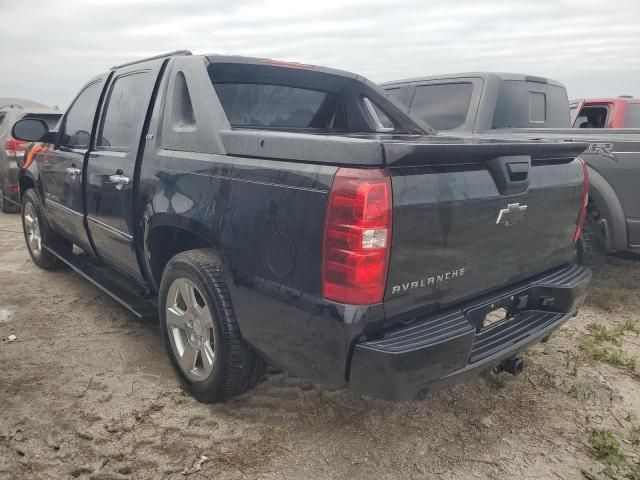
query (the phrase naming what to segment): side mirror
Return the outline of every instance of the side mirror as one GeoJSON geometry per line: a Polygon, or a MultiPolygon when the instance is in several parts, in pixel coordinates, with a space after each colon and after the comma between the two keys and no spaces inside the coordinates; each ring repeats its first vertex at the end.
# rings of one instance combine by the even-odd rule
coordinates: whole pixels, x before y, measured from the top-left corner
{"type": "Polygon", "coordinates": [[[49,129],[47,124],[43,120],[31,118],[28,118],[17,121],[12,128],[12,137],[18,140],[33,142],[49,141],[49,129]]]}

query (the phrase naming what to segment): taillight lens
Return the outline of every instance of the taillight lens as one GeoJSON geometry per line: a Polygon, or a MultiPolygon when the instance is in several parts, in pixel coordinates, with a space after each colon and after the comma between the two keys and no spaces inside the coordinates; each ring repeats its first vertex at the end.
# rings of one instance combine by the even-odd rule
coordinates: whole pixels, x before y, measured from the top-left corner
{"type": "Polygon", "coordinates": [[[578,217],[575,231],[572,239],[573,245],[577,242],[580,236],[583,225],[586,217],[587,211],[589,183],[588,182],[588,168],[586,162],[582,158],[578,157],[583,169],[583,184],[582,201],[580,211],[578,217]]]}
{"type": "Polygon", "coordinates": [[[24,155],[25,147],[26,142],[9,137],[4,143],[4,148],[5,152],[9,158],[15,159],[24,155]]]}
{"type": "Polygon", "coordinates": [[[323,295],[326,299],[349,304],[373,304],[382,302],[385,288],[391,240],[392,202],[391,181],[388,172],[383,169],[340,168],[336,173],[329,197],[325,225],[323,248],[323,295]]]}

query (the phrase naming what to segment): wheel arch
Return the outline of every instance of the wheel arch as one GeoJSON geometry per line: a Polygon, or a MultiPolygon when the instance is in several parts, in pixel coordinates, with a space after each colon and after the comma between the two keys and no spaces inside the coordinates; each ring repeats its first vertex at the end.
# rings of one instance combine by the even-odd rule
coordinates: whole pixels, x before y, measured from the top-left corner
{"type": "Polygon", "coordinates": [[[44,203],[44,192],[37,163],[38,162],[34,162],[26,169],[21,169],[18,174],[18,182],[20,196],[21,200],[27,190],[31,188],[35,188],[41,201],[44,203]]]}
{"type": "Polygon", "coordinates": [[[22,198],[27,190],[32,188],[37,189],[36,183],[34,179],[29,175],[20,175],[18,180],[19,186],[20,198],[22,198]]]}
{"type": "Polygon", "coordinates": [[[144,263],[153,284],[153,289],[157,292],[159,288],[164,269],[169,260],[176,255],[182,252],[194,249],[208,248],[219,254],[219,245],[206,226],[193,220],[167,214],[162,214],[148,222],[144,237],[144,263]]]}
{"type": "Polygon", "coordinates": [[[588,207],[590,211],[597,210],[604,221],[604,232],[607,251],[624,250],[627,248],[627,237],[625,217],[622,205],[614,189],[604,177],[596,170],[589,166],[589,202],[588,207]]]}

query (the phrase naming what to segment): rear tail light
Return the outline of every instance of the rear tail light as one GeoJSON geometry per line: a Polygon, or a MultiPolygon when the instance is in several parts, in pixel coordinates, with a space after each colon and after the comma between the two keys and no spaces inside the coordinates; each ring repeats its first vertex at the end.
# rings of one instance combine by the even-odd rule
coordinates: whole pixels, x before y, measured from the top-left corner
{"type": "Polygon", "coordinates": [[[583,169],[583,184],[582,201],[576,225],[576,228],[572,239],[572,243],[575,244],[578,240],[580,236],[583,225],[586,217],[587,211],[589,183],[588,182],[588,168],[586,162],[582,158],[578,157],[583,169]]]}
{"type": "Polygon", "coordinates": [[[9,158],[15,160],[19,157],[24,156],[25,146],[26,142],[12,138],[11,137],[6,140],[4,144],[4,148],[5,152],[9,158]]]}
{"type": "Polygon", "coordinates": [[[373,304],[382,302],[385,288],[389,258],[391,237],[392,203],[391,181],[388,172],[383,169],[340,168],[336,173],[329,198],[325,223],[323,247],[323,295],[326,299],[349,304],[373,304]]]}

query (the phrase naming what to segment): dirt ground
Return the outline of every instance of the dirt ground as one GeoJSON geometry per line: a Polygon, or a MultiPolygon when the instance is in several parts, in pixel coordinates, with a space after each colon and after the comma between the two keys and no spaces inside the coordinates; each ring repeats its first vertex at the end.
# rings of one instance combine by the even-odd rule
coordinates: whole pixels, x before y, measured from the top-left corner
{"type": "Polygon", "coordinates": [[[18,215],[0,215],[0,479],[76,478],[107,479],[143,478],[244,479],[403,479],[518,478],[571,479],[640,478],[640,262],[614,259],[599,271],[587,306],[546,344],[533,347],[527,354],[525,372],[518,377],[502,376],[474,380],[444,391],[421,402],[392,403],[368,399],[346,391],[327,391],[283,374],[271,374],[255,390],[224,404],[208,406],[197,403],[180,389],[162,349],[157,325],[141,322],[72,271],[43,272],[33,265],[26,252],[18,215]]]}

